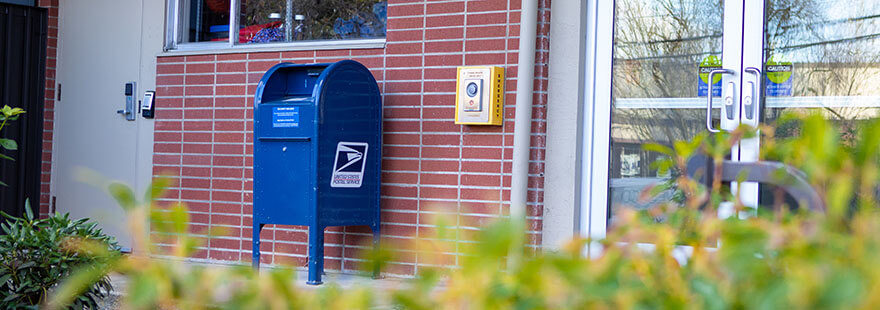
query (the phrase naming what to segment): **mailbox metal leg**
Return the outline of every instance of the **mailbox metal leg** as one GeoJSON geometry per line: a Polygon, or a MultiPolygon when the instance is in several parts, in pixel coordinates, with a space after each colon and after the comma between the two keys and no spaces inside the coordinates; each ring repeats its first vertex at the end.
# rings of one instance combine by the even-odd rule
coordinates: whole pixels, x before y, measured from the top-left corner
{"type": "Polygon", "coordinates": [[[324,250],[324,231],[323,227],[313,225],[309,227],[309,246],[308,269],[308,279],[307,284],[312,285],[318,285],[322,284],[321,276],[323,272],[324,250]]]}
{"type": "Polygon", "coordinates": [[[260,233],[262,229],[265,224],[254,223],[252,235],[252,265],[254,269],[259,270],[260,264],[260,233]]]}
{"type": "MultiPolygon", "coordinates": [[[[373,244],[374,250],[378,250],[380,245],[380,225],[371,225],[371,229],[373,234],[373,244]]],[[[373,271],[373,279],[380,279],[381,277],[379,266],[379,264],[376,264],[375,268],[373,271]]]]}

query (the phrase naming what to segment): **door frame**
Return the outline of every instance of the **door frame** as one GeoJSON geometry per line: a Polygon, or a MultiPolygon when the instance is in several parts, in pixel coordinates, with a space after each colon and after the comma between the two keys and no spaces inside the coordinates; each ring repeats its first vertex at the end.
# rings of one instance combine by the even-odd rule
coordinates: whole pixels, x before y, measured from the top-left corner
{"type": "MultiPolygon", "coordinates": [[[[139,55],[131,55],[131,60],[138,62],[139,70],[137,78],[137,87],[136,100],[142,100],[145,90],[156,90],[157,64],[157,56],[163,53],[165,30],[164,23],[157,24],[150,21],[164,20],[166,12],[165,1],[159,1],[143,0],[141,4],[141,17],[136,21],[141,23],[140,33],[136,34],[140,37],[139,44],[139,55]]],[[[133,138],[137,140],[133,167],[134,184],[126,184],[133,188],[136,193],[143,193],[152,182],[153,174],[153,149],[155,120],[142,117],[140,112],[136,110],[137,114],[134,123],[136,134],[133,138]]],[[[51,173],[49,191],[50,199],[54,199],[57,195],[60,174],[59,157],[65,156],[65,152],[60,146],[58,136],[52,138],[51,173]]],[[[57,76],[62,76],[60,71],[64,69],[64,53],[62,41],[65,40],[65,27],[59,27],[59,40],[57,53],[58,57],[57,64],[58,71],[57,76]]],[[[56,113],[63,113],[64,98],[62,94],[56,102],[56,113]]],[[[158,111],[162,109],[162,93],[157,93],[154,105],[158,111]]],[[[61,115],[56,115],[54,122],[54,128],[59,129],[63,128],[61,115]]],[[[63,6],[59,6],[59,26],[64,16],[63,6]]],[[[59,93],[64,84],[62,80],[57,80],[59,93]]],[[[123,118],[113,113],[110,118],[123,118]]],[[[120,86],[129,81],[119,81],[120,86]]],[[[60,130],[55,130],[52,135],[57,135],[60,130]]],[[[53,211],[63,212],[65,210],[56,210],[52,207],[53,211]]]]}
{"type": "MultiPolygon", "coordinates": [[[[586,59],[584,98],[584,107],[589,117],[584,121],[581,166],[581,207],[586,208],[589,212],[581,212],[580,227],[583,236],[598,239],[604,238],[606,233],[607,200],[609,191],[608,181],[610,158],[610,128],[611,124],[612,72],[614,21],[615,1],[597,1],[588,8],[587,15],[593,22],[593,30],[587,44],[591,57],[586,59]]],[[[587,256],[594,256],[598,251],[598,245],[590,245],[587,249],[587,256]]]]}
{"type": "Polygon", "coordinates": [[[548,71],[548,101],[553,103],[546,106],[547,119],[543,187],[547,194],[543,196],[543,204],[542,247],[552,250],[560,248],[573,237],[580,234],[580,187],[581,177],[579,164],[581,155],[582,128],[585,118],[584,103],[584,90],[585,67],[582,63],[586,56],[586,47],[588,29],[593,29],[587,22],[586,5],[596,3],[592,0],[568,0],[555,2],[550,8],[551,13],[549,36],[550,49],[548,71]]]}

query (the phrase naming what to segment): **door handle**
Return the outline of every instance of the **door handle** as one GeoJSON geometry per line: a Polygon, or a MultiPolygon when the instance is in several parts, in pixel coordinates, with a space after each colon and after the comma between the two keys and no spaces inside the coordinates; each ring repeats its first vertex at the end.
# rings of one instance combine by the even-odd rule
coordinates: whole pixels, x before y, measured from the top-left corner
{"type": "MultiPolygon", "coordinates": [[[[757,85],[760,85],[761,73],[760,69],[753,67],[748,67],[744,69],[745,72],[753,74],[756,78],[754,82],[751,81],[746,83],[746,88],[743,92],[744,96],[743,101],[743,105],[745,116],[747,120],[756,120],[756,117],[759,113],[759,103],[755,97],[756,93],[757,85]]],[[[757,125],[757,122],[754,123],[757,125]]]]}
{"type": "Polygon", "coordinates": [[[721,131],[714,128],[712,124],[712,105],[713,87],[714,81],[713,79],[715,74],[733,74],[735,71],[728,69],[716,69],[709,72],[708,77],[707,101],[706,112],[706,125],[709,132],[717,133],[721,131]]]}
{"type": "Polygon", "coordinates": [[[734,82],[729,82],[726,91],[723,93],[724,99],[723,105],[725,109],[725,115],[728,120],[733,120],[735,111],[734,104],[733,105],[734,100],[735,86],[734,82]]]}
{"type": "Polygon", "coordinates": [[[125,89],[124,93],[125,97],[125,105],[123,110],[117,110],[117,113],[122,115],[129,121],[134,121],[136,118],[136,100],[135,96],[136,92],[136,82],[129,82],[125,84],[125,89]]]}

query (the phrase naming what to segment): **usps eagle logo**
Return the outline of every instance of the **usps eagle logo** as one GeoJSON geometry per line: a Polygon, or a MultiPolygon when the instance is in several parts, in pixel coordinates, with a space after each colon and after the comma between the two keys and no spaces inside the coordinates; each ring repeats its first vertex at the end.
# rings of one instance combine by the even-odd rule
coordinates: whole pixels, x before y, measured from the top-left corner
{"type": "Polygon", "coordinates": [[[368,147],[368,143],[354,142],[339,142],[337,145],[334,167],[331,179],[331,187],[344,188],[359,188],[362,186],[368,147]]]}

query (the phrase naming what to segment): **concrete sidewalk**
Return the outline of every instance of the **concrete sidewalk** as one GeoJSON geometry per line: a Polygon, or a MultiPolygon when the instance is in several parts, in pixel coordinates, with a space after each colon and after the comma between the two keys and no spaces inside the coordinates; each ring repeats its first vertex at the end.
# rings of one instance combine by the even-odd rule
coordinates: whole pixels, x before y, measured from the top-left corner
{"type": "MultiPolygon", "coordinates": [[[[336,285],[343,289],[349,289],[359,287],[369,287],[373,289],[377,292],[386,292],[403,287],[408,278],[386,276],[380,279],[373,279],[365,275],[331,272],[327,272],[322,278],[324,284],[316,286],[305,284],[309,274],[306,269],[296,270],[296,277],[291,279],[300,288],[304,290],[316,290],[330,284],[336,285]]],[[[120,309],[120,301],[128,286],[128,277],[118,274],[111,274],[111,282],[114,289],[110,296],[101,307],[101,309],[120,309]]],[[[219,267],[230,266],[222,264],[217,265],[199,262],[187,262],[196,265],[219,267]]],[[[390,305],[380,305],[379,308],[390,307],[390,305]]],[[[264,271],[273,267],[263,267],[264,271]]]]}

